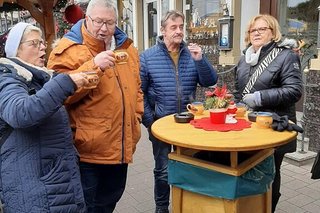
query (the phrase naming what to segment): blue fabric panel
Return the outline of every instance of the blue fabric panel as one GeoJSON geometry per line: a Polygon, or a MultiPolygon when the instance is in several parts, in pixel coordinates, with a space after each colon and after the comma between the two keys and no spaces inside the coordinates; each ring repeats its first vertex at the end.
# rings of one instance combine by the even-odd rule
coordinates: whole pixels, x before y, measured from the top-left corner
{"type": "Polygon", "coordinates": [[[192,192],[214,197],[229,199],[234,199],[245,196],[261,194],[266,193],[273,180],[275,172],[273,155],[269,157],[239,177],[226,174],[207,169],[173,160],[169,160],[168,171],[168,182],[172,185],[192,192]]]}

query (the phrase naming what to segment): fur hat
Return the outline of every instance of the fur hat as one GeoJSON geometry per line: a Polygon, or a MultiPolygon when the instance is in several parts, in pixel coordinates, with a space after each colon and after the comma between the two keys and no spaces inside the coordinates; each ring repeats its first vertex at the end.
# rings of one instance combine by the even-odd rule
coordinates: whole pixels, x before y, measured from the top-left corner
{"type": "Polygon", "coordinates": [[[20,44],[25,28],[30,25],[32,26],[31,24],[22,22],[19,22],[11,29],[9,33],[6,41],[5,48],[6,57],[16,57],[18,48],[20,44]]]}

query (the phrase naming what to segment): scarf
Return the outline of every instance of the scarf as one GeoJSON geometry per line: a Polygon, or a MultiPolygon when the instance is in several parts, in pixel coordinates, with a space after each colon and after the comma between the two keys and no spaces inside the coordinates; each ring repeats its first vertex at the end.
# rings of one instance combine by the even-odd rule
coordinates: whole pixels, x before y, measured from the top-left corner
{"type": "Polygon", "coordinates": [[[262,47],[262,46],[258,49],[259,50],[255,52],[253,48],[253,46],[251,46],[246,50],[245,55],[245,59],[246,63],[250,64],[251,66],[255,66],[258,62],[258,61],[262,47]]]}

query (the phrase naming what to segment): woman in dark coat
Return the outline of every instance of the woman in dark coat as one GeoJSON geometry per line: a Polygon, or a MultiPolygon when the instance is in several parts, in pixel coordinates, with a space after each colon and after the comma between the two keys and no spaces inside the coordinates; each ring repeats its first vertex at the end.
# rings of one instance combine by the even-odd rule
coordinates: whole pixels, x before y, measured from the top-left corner
{"type": "MultiPolygon", "coordinates": [[[[302,77],[299,56],[290,49],[279,44],[281,37],[280,28],[276,19],[269,15],[258,15],[250,20],[246,33],[245,40],[247,47],[245,54],[240,60],[235,71],[236,81],[236,88],[235,97],[236,101],[245,103],[251,110],[258,111],[267,111],[276,113],[280,116],[287,115],[291,121],[296,122],[296,116],[295,103],[298,102],[302,95],[303,87],[302,77]]],[[[280,178],[280,167],[285,154],[296,150],[296,140],[287,144],[276,148],[274,155],[275,159],[275,166],[276,172],[274,181],[272,187],[272,211],[274,212],[278,201],[281,195],[280,190],[281,179],[280,178]]]]}
{"type": "Polygon", "coordinates": [[[41,30],[33,25],[25,23],[19,23],[11,29],[6,42],[5,49],[7,58],[0,58],[0,106],[1,136],[9,136],[2,138],[0,160],[0,198],[4,212],[9,213],[52,213],[56,212],[73,213],[85,212],[85,203],[82,191],[78,166],[78,157],[72,141],[72,135],[69,125],[68,115],[63,105],[64,100],[73,93],[77,87],[86,86],[88,82],[86,74],[62,74],[54,75],[54,71],[44,68],[46,44],[43,39],[41,30]]]}

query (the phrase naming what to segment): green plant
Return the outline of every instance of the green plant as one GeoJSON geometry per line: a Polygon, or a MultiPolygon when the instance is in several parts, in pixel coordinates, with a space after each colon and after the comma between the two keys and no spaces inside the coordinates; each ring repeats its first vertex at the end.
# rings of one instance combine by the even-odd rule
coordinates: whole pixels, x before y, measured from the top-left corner
{"type": "Polygon", "coordinates": [[[226,108],[229,106],[232,95],[228,93],[227,86],[225,85],[224,84],[221,88],[217,86],[214,89],[214,90],[205,91],[205,98],[206,96],[205,105],[205,109],[217,109],[226,108]]]}

